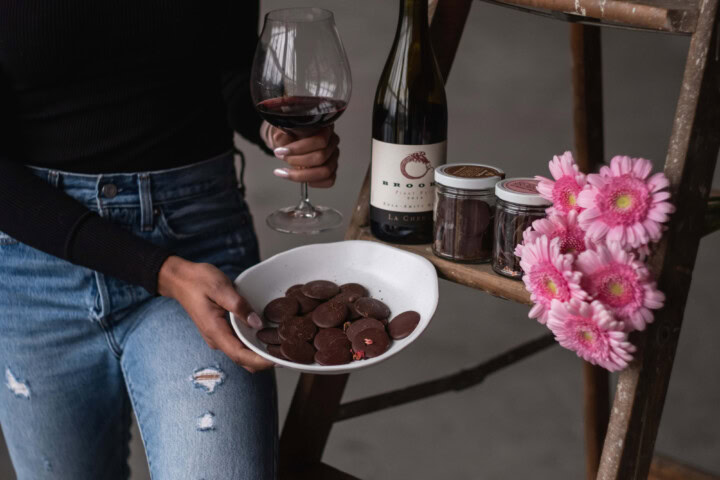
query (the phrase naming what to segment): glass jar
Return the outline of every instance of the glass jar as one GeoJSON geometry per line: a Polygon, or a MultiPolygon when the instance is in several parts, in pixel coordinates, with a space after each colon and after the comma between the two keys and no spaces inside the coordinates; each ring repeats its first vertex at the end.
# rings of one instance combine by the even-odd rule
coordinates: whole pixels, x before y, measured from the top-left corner
{"type": "Polygon", "coordinates": [[[546,216],[546,210],[552,203],[540,196],[537,190],[538,180],[531,178],[510,178],[497,183],[495,189],[497,200],[494,229],[494,241],[492,266],[493,270],[499,274],[512,278],[520,278],[523,274],[520,264],[520,258],[515,255],[515,247],[523,241],[523,232],[536,220],[546,216]]]}
{"type": "Polygon", "coordinates": [[[495,206],[495,184],[504,177],[504,172],[496,167],[481,164],[464,163],[460,164],[448,164],[435,169],[435,181],[436,185],[433,215],[433,234],[432,251],[439,257],[459,262],[474,263],[490,262],[492,255],[492,235],[495,206]]]}

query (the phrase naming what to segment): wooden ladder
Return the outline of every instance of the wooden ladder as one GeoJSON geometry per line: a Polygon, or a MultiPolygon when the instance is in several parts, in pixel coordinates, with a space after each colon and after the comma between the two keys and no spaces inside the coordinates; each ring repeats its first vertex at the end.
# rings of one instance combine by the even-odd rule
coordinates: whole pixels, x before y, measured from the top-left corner
{"type": "MultiPolygon", "coordinates": [[[[585,392],[586,471],[588,479],[619,480],[652,478],[705,480],[717,478],[661,457],[653,461],[653,451],[669,381],[700,239],[720,228],[720,192],[710,192],[720,141],[720,39],[718,35],[718,0],[482,0],[491,3],[571,22],[570,30],[575,146],[575,157],[583,171],[591,172],[604,162],[600,28],[608,26],[692,35],[664,170],[671,183],[672,199],[677,209],[650,264],[666,297],[666,306],[656,314],[655,322],[631,338],[638,348],[635,360],[619,377],[611,415],[607,371],[584,364],[585,392]]],[[[280,439],[280,478],[345,479],[355,478],[320,461],[333,423],[445,392],[462,390],[481,383],[488,375],[555,344],[551,335],[543,335],[466,370],[405,388],[342,404],[341,399],[349,375],[332,376],[301,374],[280,439]]],[[[529,295],[521,282],[496,275],[488,265],[469,265],[453,263],[434,256],[429,245],[394,246],[426,257],[435,265],[440,277],[513,301],[530,304],[529,295]]],[[[447,79],[473,0],[438,0],[431,23],[434,48],[442,74],[447,79]]],[[[370,172],[369,168],[345,238],[377,241],[369,231],[370,172]]]]}

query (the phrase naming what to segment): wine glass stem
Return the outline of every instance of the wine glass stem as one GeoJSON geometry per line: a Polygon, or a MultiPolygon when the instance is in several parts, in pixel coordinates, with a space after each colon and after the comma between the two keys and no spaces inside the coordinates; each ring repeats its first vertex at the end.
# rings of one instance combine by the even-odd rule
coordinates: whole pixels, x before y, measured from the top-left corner
{"type": "Polygon", "coordinates": [[[307,182],[301,182],[301,198],[299,203],[295,209],[295,214],[299,217],[310,218],[314,218],[317,214],[317,213],[313,205],[310,203],[308,191],[308,186],[307,182]]]}

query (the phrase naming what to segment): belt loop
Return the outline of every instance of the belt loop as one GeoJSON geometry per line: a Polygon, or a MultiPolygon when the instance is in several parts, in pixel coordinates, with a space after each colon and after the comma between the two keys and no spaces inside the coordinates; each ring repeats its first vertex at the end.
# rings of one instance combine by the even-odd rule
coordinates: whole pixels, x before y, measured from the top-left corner
{"type": "Polygon", "coordinates": [[[140,197],[141,219],[141,227],[142,231],[152,231],[154,227],[154,219],[152,198],[150,178],[150,175],[146,173],[142,173],[138,175],[138,186],[140,197]]]}
{"type": "Polygon", "coordinates": [[[48,173],[48,181],[53,187],[57,188],[59,185],[59,180],[60,176],[58,171],[54,170],[49,170],[48,173]]]}

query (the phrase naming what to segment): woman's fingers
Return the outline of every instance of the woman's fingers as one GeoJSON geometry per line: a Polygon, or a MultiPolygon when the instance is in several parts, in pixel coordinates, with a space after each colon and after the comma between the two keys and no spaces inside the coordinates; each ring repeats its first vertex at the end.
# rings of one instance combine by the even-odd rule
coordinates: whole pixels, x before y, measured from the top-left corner
{"type": "Polygon", "coordinates": [[[288,156],[295,155],[301,155],[324,149],[328,145],[334,130],[334,126],[332,125],[316,131],[313,135],[302,138],[293,137],[284,132],[283,135],[278,135],[272,134],[273,141],[277,140],[276,147],[274,151],[277,157],[283,159],[288,156]]]}
{"type": "Polygon", "coordinates": [[[212,330],[208,334],[213,344],[237,364],[241,366],[252,373],[273,367],[275,365],[244,346],[240,340],[236,337],[229,325],[221,318],[212,330]]]}
{"type": "Polygon", "coordinates": [[[325,163],[332,155],[336,150],[339,143],[339,137],[333,133],[330,137],[326,146],[308,153],[296,154],[295,153],[284,156],[283,160],[293,167],[303,168],[316,167],[325,163]]]}
{"type": "Polygon", "coordinates": [[[325,181],[333,178],[337,169],[338,165],[339,149],[336,149],[328,160],[322,165],[317,167],[300,169],[286,168],[277,169],[272,172],[277,176],[296,182],[305,182],[312,183],[325,181]]]}
{"type": "Polygon", "coordinates": [[[262,320],[258,314],[254,312],[249,302],[237,292],[228,278],[228,281],[218,286],[215,291],[210,293],[211,299],[224,309],[232,313],[249,327],[256,329],[262,328],[263,324],[262,320]]]}

